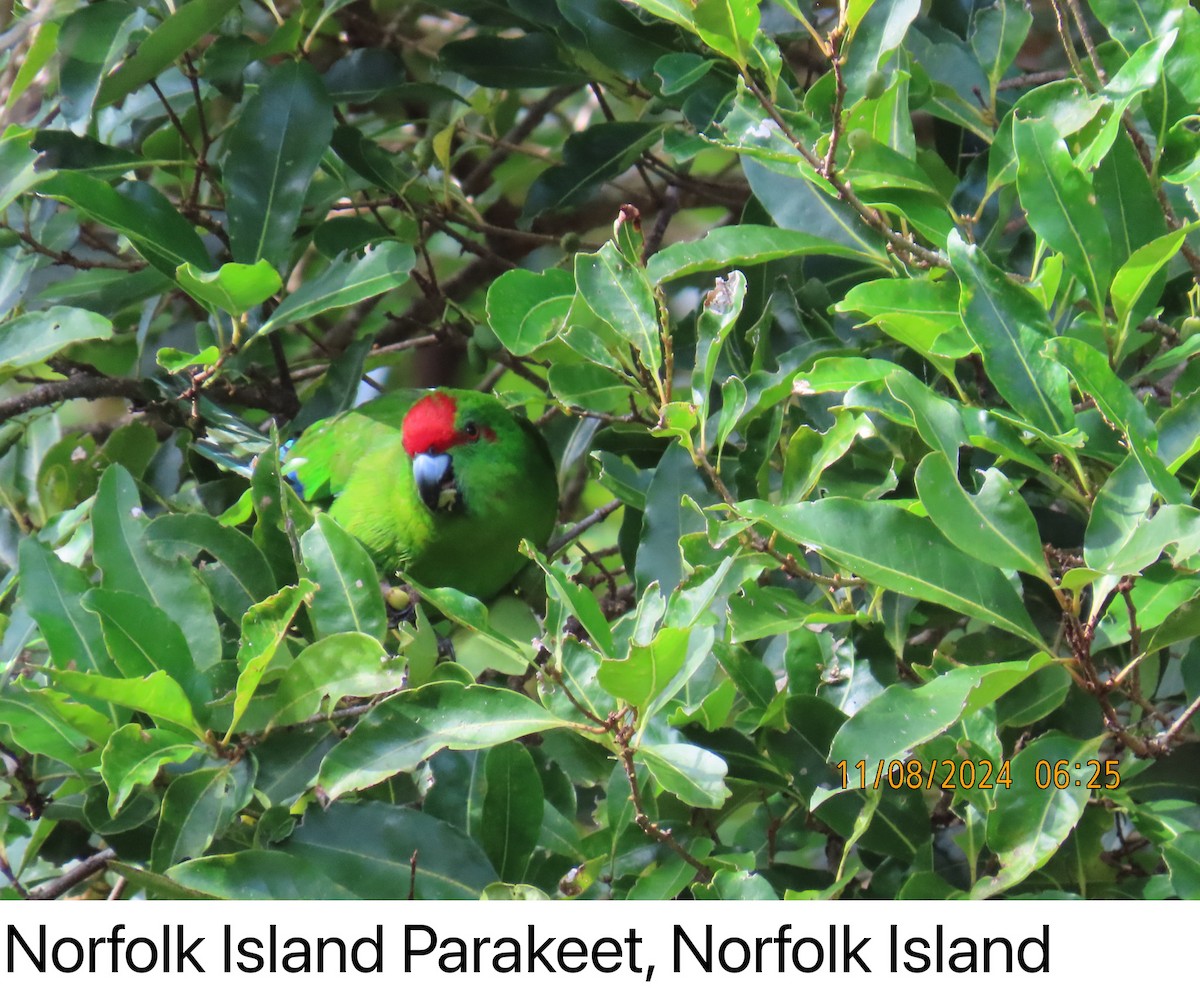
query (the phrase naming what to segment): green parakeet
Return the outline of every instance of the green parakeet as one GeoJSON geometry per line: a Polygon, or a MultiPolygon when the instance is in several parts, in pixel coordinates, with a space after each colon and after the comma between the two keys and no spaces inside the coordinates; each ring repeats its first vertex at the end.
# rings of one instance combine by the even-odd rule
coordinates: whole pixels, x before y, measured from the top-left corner
{"type": "Polygon", "coordinates": [[[328,506],[330,515],[364,544],[383,571],[402,570],[424,585],[453,587],[483,600],[498,594],[526,562],[517,549],[522,538],[542,547],[549,537],[556,520],[558,493],[555,467],[545,441],[527,419],[512,414],[494,397],[473,391],[442,389],[431,392],[402,391],[382,396],[355,409],[314,424],[289,448],[282,468],[305,500],[328,506]]]}

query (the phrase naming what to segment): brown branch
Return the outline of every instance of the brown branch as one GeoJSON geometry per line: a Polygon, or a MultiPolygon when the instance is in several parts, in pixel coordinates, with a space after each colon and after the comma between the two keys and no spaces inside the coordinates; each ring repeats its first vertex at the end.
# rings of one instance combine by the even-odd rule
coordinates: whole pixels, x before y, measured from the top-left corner
{"type": "Polygon", "coordinates": [[[53,900],[63,895],[74,887],[106,869],[109,862],[117,856],[112,848],[106,848],[81,861],[57,879],[29,891],[27,898],[31,900],[53,900]]]}
{"type": "Polygon", "coordinates": [[[817,157],[794,132],[784,119],[775,105],[748,73],[742,74],[748,88],[788,140],[815,172],[833,186],[838,197],[858,214],[866,224],[883,237],[895,252],[913,257],[926,267],[951,268],[950,261],[945,257],[920,245],[907,236],[892,230],[880,211],[865,204],[853,191],[849,184],[835,171],[825,172],[824,162],[817,157]]]}
{"type": "Polygon", "coordinates": [[[1057,69],[1039,72],[1029,73],[1001,80],[997,85],[996,90],[1018,89],[1042,85],[1046,83],[1059,81],[1065,79],[1068,75],[1066,70],[1057,69]]]}
{"type": "Polygon", "coordinates": [[[546,552],[547,558],[552,558],[593,526],[605,520],[624,504],[620,499],[614,499],[570,526],[565,533],[550,544],[546,552]]]}
{"type": "Polygon", "coordinates": [[[634,749],[627,743],[633,728],[627,727],[617,733],[618,755],[630,784],[631,798],[635,813],[635,822],[646,834],[669,847],[697,872],[694,880],[706,884],[712,881],[713,873],[707,866],[697,859],[676,840],[670,830],[660,826],[652,820],[646,812],[641,798],[636,771],[634,765],[634,749]]]}
{"type": "Polygon", "coordinates": [[[135,272],[144,269],[147,264],[144,260],[87,260],[79,257],[68,251],[57,251],[41,243],[28,232],[13,227],[0,219],[0,230],[7,230],[16,235],[18,239],[36,253],[52,260],[58,264],[81,270],[100,269],[108,269],[135,272]]]}
{"type": "Polygon", "coordinates": [[[481,193],[486,187],[492,173],[510,155],[508,147],[518,145],[532,133],[555,107],[580,88],[578,83],[555,88],[529,107],[521,119],[502,138],[503,145],[497,148],[474,167],[461,182],[464,193],[471,196],[481,193]]]}

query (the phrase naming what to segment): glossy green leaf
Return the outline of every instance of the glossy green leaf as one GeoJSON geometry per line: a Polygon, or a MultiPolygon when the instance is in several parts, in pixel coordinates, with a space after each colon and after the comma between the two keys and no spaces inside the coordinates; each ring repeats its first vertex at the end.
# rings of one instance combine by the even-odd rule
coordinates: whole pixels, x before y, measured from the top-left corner
{"type": "Polygon", "coordinates": [[[137,724],[127,724],[114,732],[104,747],[100,767],[101,775],[109,791],[108,807],[111,815],[116,815],[137,786],[152,784],[165,764],[179,764],[187,761],[203,749],[191,739],[166,729],[145,729],[137,724]]]}
{"type": "Polygon", "coordinates": [[[64,347],[77,342],[108,339],[114,334],[111,320],[92,312],[72,307],[54,307],[45,311],[33,312],[0,324],[0,370],[27,367],[54,355],[64,347]]]}
{"type": "Polygon", "coordinates": [[[1087,783],[1091,770],[1083,765],[1095,757],[1102,738],[1082,741],[1058,732],[1053,732],[1040,737],[1022,749],[1011,762],[1012,787],[997,786],[993,807],[987,819],[987,843],[1001,861],[997,875],[980,879],[971,892],[971,898],[986,898],[1023,881],[1049,861],[1081,817],[1089,794],[1087,783]],[[1037,779],[1046,784],[1045,768],[1049,766],[1051,773],[1057,762],[1065,762],[1071,782],[1066,788],[1040,789],[1037,779]]]}
{"type": "Polygon", "coordinates": [[[660,138],[660,127],[648,122],[603,122],[568,137],[563,147],[563,164],[548,168],[534,183],[525,202],[524,217],[533,218],[547,211],[557,210],[577,204],[591,193],[596,186],[621,174],[648,148],[660,138]]]}
{"type": "Polygon", "coordinates": [[[1029,660],[959,667],[939,675],[916,687],[903,683],[891,685],[852,716],[839,730],[830,749],[830,762],[835,764],[844,760],[850,769],[864,761],[867,780],[872,781],[881,770],[886,779],[890,761],[906,759],[913,748],[929,741],[958,721],[989,705],[1046,666],[1056,666],[1047,654],[1037,654],[1029,660]]]}
{"type": "Polygon", "coordinates": [[[878,585],[917,598],[929,600],[1022,637],[1040,648],[1045,645],[1016,591],[998,569],[980,563],[947,542],[931,523],[895,506],[843,498],[829,498],[815,502],[779,508],[760,501],[743,502],[735,506],[739,513],[774,528],[790,539],[813,548],[838,565],[878,585]]]}
{"type": "Polygon", "coordinates": [[[677,744],[643,745],[638,751],[637,755],[661,787],[676,796],[686,805],[714,809],[719,809],[731,793],[724,780],[728,770],[725,761],[717,755],[692,744],[678,743],[677,744]]]}
{"type": "Polygon", "coordinates": [[[488,752],[485,768],[486,788],[483,800],[481,835],[481,844],[503,882],[519,882],[524,880],[525,871],[538,839],[543,817],[544,799],[542,784],[536,767],[527,749],[516,741],[497,745],[488,752]]]}
{"type": "Polygon", "coordinates": [[[248,802],[253,784],[251,766],[245,762],[204,768],[177,777],[172,781],[163,798],[161,819],[151,847],[151,869],[162,872],[185,859],[202,856],[218,833],[230,823],[238,811],[248,802]]]}
{"type": "Polygon", "coordinates": [[[311,597],[316,587],[309,579],[301,579],[296,585],[286,586],[275,594],[249,608],[241,620],[241,640],[237,657],[239,673],[232,717],[224,739],[228,742],[261,682],[265,671],[280,649],[292,620],[302,604],[311,597]]]}
{"type": "Polygon", "coordinates": [[[570,309],[575,292],[575,284],[571,273],[560,269],[549,269],[541,273],[518,269],[501,275],[489,287],[486,302],[488,319],[492,329],[505,347],[516,356],[527,355],[559,331],[570,309]]]}
{"type": "Polygon", "coordinates": [[[436,682],[397,694],[376,706],[326,758],[321,768],[320,784],[332,798],[371,785],[401,771],[410,771],[419,763],[440,749],[469,750],[488,747],[534,733],[570,725],[527,697],[508,690],[480,685],[463,686],[455,682],[436,682]]]}
{"type": "Polygon", "coordinates": [[[364,547],[329,516],[318,512],[313,526],[301,538],[305,575],[318,586],[309,604],[309,613],[318,635],[359,631],[382,641],[387,627],[383,600],[376,569],[364,547]]]}
{"type": "Polygon", "coordinates": [[[484,888],[497,880],[497,873],[478,844],[459,829],[423,813],[378,802],[369,802],[356,805],[340,804],[324,809],[310,806],[301,825],[287,842],[284,852],[304,858],[340,886],[361,899],[473,899],[477,899],[484,888]]]}
{"type": "Polygon", "coordinates": [[[324,705],[326,711],[332,710],[339,700],[347,696],[367,697],[404,686],[404,659],[389,657],[377,639],[362,633],[340,632],[326,637],[305,647],[288,666],[281,679],[271,703],[272,725],[283,725],[300,722],[319,713],[324,705]]]}
{"type": "Polygon", "coordinates": [[[657,381],[662,357],[657,306],[646,273],[625,261],[614,244],[609,241],[595,254],[577,254],[575,261],[575,281],[579,293],[593,312],[636,349],[643,365],[657,381]]]}
{"type": "Polygon", "coordinates": [[[157,671],[147,676],[136,678],[112,678],[94,674],[59,670],[51,672],[56,687],[68,692],[144,713],[161,724],[183,730],[203,738],[205,729],[196,719],[187,696],[179,684],[164,671],[157,671]]]}
{"type": "Polygon", "coordinates": [[[948,247],[952,264],[961,284],[960,311],[964,326],[981,353],[988,377],[1008,403],[1028,420],[1048,433],[1060,434],[1072,427],[1074,419],[1067,373],[1059,364],[1042,355],[1041,346],[1054,332],[1045,311],[1028,290],[1015,283],[986,258],[978,247],[966,245],[958,236],[952,236],[948,247]]]}
{"type": "Polygon", "coordinates": [[[237,6],[237,0],[190,0],[174,11],[146,37],[139,42],[132,55],[101,83],[95,102],[96,107],[104,107],[116,102],[144,84],[152,80],[169,67],[190,48],[218,26],[228,13],[237,6]]]}
{"type": "Polygon", "coordinates": [[[1028,506],[1001,471],[993,467],[982,473],[983,482],[977,495],[963,488],[953,468],[941,453],[930,453],[921,462],[914,477],[918,494],[930,518],[941,533],[962,551],[1003,570],[1019,570],[1052,584],[1034,517],[1028,506]]]}
{"type": "Polygon", "coordinates": [[[1186,502],[1185,491],[1175,477],[1170,474],[1157,454],[1157,430],[1144,408],[1127,385],[1115,374],[1102,354],[1080,340],[1063,337],[1052,340],[1047,344],[1047,352],[1067,368],[1082,391],[1093,399],[1107,421],[1125,436],[1130,452],[1164,500],[1174,503],[1186,502]]]}
{"type": "Polygon", "coordinates": [[[126,183],[118,190],[102,180],[82,173],[63,171],[37,184],[40,193],[74,206],[84,215],[127,237],[135,249],[154,267],[173,278],[179,266],[189,262],[203,272],[213,268],[208,252],[192,226],[157,188],[140,181],[126,183]]]}
{"type": "Polygon", "coordinates": [[[249,263],[264,259],[279,269],[286,260],[308,186],[334,131],[332,104],[319,77],[308,62],[288,60],[271,69],[256,94],[248,100],[226,141],[228,151],[223,166],[230,242],[235,261],[249,263]]]}
{"type": "Polygon", "coordinates": [[[201,569],[201,575],[208,585],[216,605],[232,619],[239,620],[249,607],[273,594],[274,586],[269,565],[261,550],[244,534],[208,516],[197,513],[159,515],[149,523],[145,535],[153,551],[166,558],[182,556],[193,559],[203,553],[210,554],[214,561],[201,569]]]}
{"type": "Polygon", "coordinates": [[[102,574],[104,588],[136,594],[157,606],[178,625],[187,641],[196,667],[205,670],[221,657],[220,637],[207,590],[190,566],[161,558],[152,549],[146,537],[148,520],[141,506],[137,487],[127,470],[118,463],[107,469],[101,479],[92,516],[96,534],[94,559],[102,574]]]}
{"type": "Polygon", "coordinates": [[[185,887],[207,895],[230,900],[350,900],[356,898],[352,892],[332,881],[318,865],[298,855],[281,851],[248,850],[187,860],[167,870],[169,878],[185,887]]]}
{"type": "Polygon", "coordinates": [[[103,637],[98,619],[80,605],[80,599],[90,588],[87,578],[79,569],[63,562],[53,552],[33,538],[25,538],[19,546],[20,593],[21,603],[36,621],[49,649],[51,660],[61,669],[75,668],[112,677],[118,677],[120,672],[104,651],[103,637]]]}
{"type": "Polygon", "coordinates": [[[346,307],[393,290],[405,284],[415,261],[415,255],[411,246],[396,241],[385,241],[365,249],[361,257],[352,254],[335,260],[316,279],[308,280],[293,293],[289,294],[260,328],[257,334],[264,334],[278,328],[303,322],[332,309],[346,307]]]}
{"type": "Polygon", "coordinates": [[[1054,249],[1063,254],[1069,270],[1082,282],[1095,306],[1102,307],[1106,298],[1111,268],[1106,226],[1094,192],[1091,177],[1075,165],[1065,143],[1052,122],[1046,120],[1016,118],[1013,123],[1014,144],[1018,160],[1017,181],[1022,203],[1033,230],[1054,249]]]}
{"type": "Polygon", "coordinates": [[[265,301],[280,290],[282,283],[277,271],[264,259],[252,264],[226,263],[218,271],[202,272],[187,262],[176,270],[176,279],[185,292],[211,311],[222,311],[233,316],[240,316],[265,301]]]}

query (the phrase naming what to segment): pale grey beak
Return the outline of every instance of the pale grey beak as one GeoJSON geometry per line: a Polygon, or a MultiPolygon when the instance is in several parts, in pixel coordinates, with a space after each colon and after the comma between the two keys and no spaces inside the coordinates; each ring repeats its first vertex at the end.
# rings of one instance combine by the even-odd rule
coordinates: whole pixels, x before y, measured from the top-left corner
{"type": "Polygon", "coordinates": [[[452,481],[452,461],[448,454],[420,453],[412,458],[413,476],[422,501],[432,510],[438,510],[442,490],[447,483],[452,481]]]}

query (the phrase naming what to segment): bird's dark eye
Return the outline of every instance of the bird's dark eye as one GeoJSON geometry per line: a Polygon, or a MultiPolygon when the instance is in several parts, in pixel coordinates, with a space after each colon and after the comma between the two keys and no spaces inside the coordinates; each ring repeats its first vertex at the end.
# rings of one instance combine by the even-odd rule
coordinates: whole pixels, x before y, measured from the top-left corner
{"type": "Polygon", "coordinates": [[[473,440],[478,438],[479,434],[478,426],[473,422],[468,422],[464,425],[463,432],[467,438],[473,440]]]}

